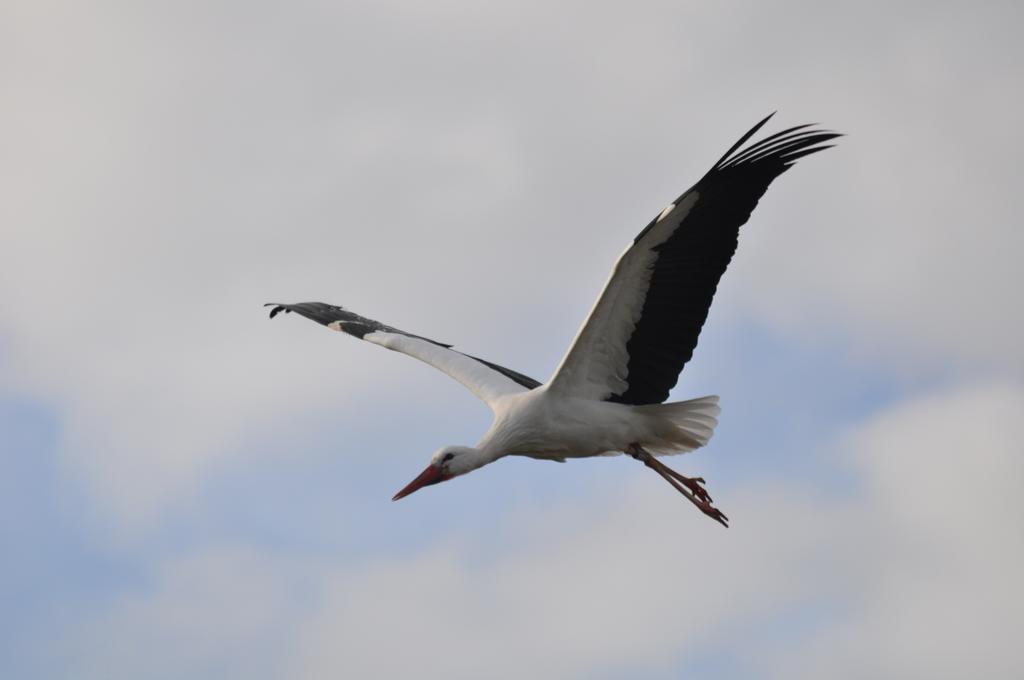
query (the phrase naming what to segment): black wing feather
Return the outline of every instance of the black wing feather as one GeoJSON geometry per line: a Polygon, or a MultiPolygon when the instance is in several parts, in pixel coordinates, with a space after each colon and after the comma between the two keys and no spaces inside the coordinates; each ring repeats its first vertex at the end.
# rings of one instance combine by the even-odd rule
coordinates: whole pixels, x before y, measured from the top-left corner
{"type": "MultiPolygon", "coordinates": [[[[787,170],[798,158],[830,147],[824,143],[841,135],[802,125],[787,129],[740,150],[741,146],[768,120],[769,116],[744,135],[692,189],[698,193],[698,199],[671,237],[655,248],[658,253],[641,316],[627,344],[628,359],[627,388],[623,393],[609,395],[608,401],[637,405],[659,403],[665,400],[684,366],[691,358],[719,281],[736,250],[739,230],[773,180],[787,170]]],[[[638,235],[637,242],[657,222],[657,218],[638,235]]]]}

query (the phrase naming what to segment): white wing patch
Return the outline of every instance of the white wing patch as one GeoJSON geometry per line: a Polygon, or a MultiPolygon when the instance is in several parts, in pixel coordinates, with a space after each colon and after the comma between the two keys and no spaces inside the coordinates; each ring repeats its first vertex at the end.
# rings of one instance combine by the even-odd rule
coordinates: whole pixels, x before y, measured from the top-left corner
{"type": "Polygon", "coordinates": [[[630,245],[619,259],[604,289],[550,382],[552,392],[598,400],[627,390],[628,360],[627,343],[641,317],[658,253],[654,248],[668,240],[680,225],[700,196],[695,190],[689,190],[678,202],[669,205],[638,242],[630,245]],[[670,213],[673,219],[665,219],[670,213]]]}
{"type": "Polygon", "coordinates": [[[656,220],[656,222],[660,222],[666,217],[675,209],[676,205],[675,203],[671,203],[662,211],[656,220]]]}
{"type": "MultiPolygon", "coordinates": [[[[527,391],[527,388],[476,360],[453,350],[423,339],[397,333],[375,331],[365,335],[362,339],[394,351],[400,352],[418,359],[442,371],[456,380],[494,409],[494,402],[502,397],[527,391]]],[[[338,321],[329,326],[340,325],[338,321]]]]}

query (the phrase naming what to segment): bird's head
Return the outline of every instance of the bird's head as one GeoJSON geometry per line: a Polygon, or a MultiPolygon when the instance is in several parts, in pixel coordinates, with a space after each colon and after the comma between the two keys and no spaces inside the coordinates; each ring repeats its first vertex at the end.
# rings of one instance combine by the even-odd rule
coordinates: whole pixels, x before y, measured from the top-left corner
{"type": "Polygon", "coordinates": [[[411,494],[422,487],[439,483],[469,472],[489,462],[479,450],[470,447],[460,446],[446,446],[434,454],[428,467],[410,483],[395,495],[392,500],[398,500],[411,494]]]}

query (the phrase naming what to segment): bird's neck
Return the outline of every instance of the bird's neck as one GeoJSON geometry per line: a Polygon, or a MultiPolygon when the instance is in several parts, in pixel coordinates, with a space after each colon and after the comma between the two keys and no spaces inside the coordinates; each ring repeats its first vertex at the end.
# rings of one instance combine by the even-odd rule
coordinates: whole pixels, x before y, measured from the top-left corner
{"type": "Polygon", "coordinates": [[[476,446],[471,449],[474,462],[478,463],[476,467],[481,467],[494,461],[506,455],[501,442],[485,436],[476,446]]]}
{"type": "Polygon", "coordinates": [[[487,463],[491,462],[508,455],[521,454],[528,448],[532,438],[529,419],[518,417],[509,412],[503,412],[498,414],[487,431],[475,447],[487,463]]]}
{"type": "Polygon", "coordinates": [[[478,467],[491,463],[505,455],[497,448],[493,447],[484,447],[479,445],[473,449],[474,453],[474,459],[479,463],[478,467]]]}
{"type": "Polygon", "coordinates": [[[494,461],[497,458],[478,448],[471,447],[455,446],[456,447],[448,447],[457,451],[459,455],[455,457],[447,467],[452,476],[458,476],[466,474],[487,464],[494,461]]]}

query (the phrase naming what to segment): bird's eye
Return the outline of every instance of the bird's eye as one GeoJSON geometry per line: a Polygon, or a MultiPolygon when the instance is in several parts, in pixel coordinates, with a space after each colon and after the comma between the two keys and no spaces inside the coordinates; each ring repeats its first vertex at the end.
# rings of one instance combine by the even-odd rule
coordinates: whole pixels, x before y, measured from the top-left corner
{"type": "Polygon", "coordinates": [[[453,459],[454,457],[454,453],[450,452],[444,455],[442,459],[442,462],[447,462],[453,459]]]}

